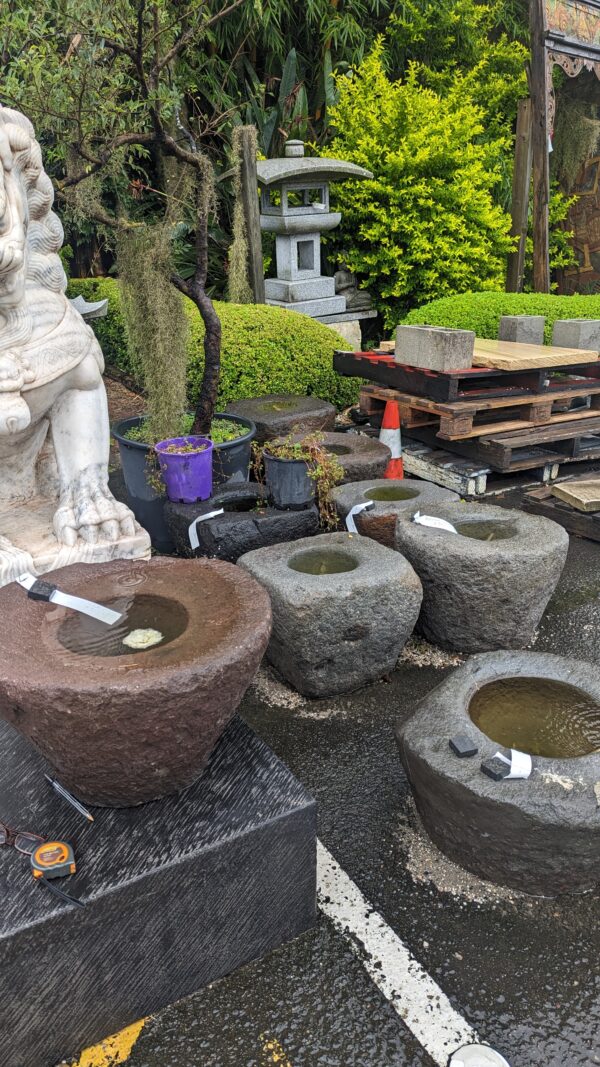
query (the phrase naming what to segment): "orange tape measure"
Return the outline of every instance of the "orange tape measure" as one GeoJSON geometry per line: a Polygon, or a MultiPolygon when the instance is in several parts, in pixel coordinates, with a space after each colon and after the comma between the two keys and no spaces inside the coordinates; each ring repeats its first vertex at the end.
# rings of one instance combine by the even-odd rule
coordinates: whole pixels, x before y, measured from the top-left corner
{"type": "Polygon", "coordinates": [[[72,846],[64,841],[47,841],[37,846],[31,854],[31,865],[34,878],[55,878],[67,876],[76,873],[76,867],[74,854],[72,846]]]}

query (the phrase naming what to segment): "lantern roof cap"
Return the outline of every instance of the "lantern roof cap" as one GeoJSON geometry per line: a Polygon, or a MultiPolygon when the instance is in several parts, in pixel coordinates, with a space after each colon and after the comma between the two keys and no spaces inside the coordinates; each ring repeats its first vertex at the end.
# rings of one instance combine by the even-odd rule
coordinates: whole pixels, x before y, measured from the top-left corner
{"type": "Polygon", "coordinates": [[[296,179],[318,182],[332,182],[352,178],[360,180],[373,178],[372,173],[368,170],[350,162],[333,158],[304,156],[304,145],[302,141],[290,140],[286,144],[284,157],[257,162],[257,174],[260,185],[268,186],[296,179]]]}

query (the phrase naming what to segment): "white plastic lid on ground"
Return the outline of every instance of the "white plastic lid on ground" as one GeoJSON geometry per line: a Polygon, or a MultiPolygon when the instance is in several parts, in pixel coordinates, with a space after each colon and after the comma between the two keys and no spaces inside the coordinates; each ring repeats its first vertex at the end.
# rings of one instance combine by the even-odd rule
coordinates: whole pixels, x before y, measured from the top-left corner
{"type": "Polygon", "coordinates": [[[478,1044],[471,1044],[462,1047],[451,1056],[448,1067],[510,1067],[510,1065],[504,1057],[490,1046],[478,1044]]]}

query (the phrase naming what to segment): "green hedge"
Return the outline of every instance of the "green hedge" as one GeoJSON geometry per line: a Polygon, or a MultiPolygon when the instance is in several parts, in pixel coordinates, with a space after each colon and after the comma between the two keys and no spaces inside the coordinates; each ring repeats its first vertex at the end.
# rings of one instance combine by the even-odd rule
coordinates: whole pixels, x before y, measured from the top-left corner
{"type": "Polygon", "coordinates": [[[425,324],[474,330],[478,337],[497,339],[500,318],[504,315],[542,315],[546,316],[545,335],[546,344],[551,341],[553,323],[556,319],[577,318],[587,318],[600,319],[600,295],[581,295],[563,296],[531,293],[521,294],[498,292],[475,292],[438,299],[411,311],[404,321],[409,324],[425,324]]]}
{"type": "MultiPolygon", "coordinates": [[[[272,393],[287,393],[317,396],[341,408],[357,401],[359,384],[356,379],[343,378],[334,372],[332,362],[334,348],[348,348],[343,338],[315,320],[266,305],[240,305],[215,302],[222,326],[222,361],[218,405],[222,409],[229,401],[272,393]]],[[[128,352],[117,281],[110,278],[71,280],[69,287],[69,296],[83,295],[87,301],[109,298],[109,311],[106,317],[91,321],[104,353],[106,362],[135,377],[135,372],[128,352]]],[[[188,377],[190,401],[194,403],[199,391],[203,367],[203,325],[195,305],[185,300],[190,325],[188,377]]]]}

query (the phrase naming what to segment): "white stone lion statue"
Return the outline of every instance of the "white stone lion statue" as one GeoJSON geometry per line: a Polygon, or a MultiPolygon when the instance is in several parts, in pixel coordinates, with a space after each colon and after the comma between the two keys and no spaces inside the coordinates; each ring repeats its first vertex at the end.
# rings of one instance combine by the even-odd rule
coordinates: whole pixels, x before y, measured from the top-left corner
{"type": "Polygon", "coordinates": [[[148,556],[150,547],[148,535],[137,525],[129,508],[115,500],[108,487],[109,428],[106,394],[102,378],[103,356],[95,336],[65,296],[66,278],[58,253],[64,239],[61,223],[51,209],[54,197],[52,183],[43,168],[41,151],[29,119],[17,111],[0,107],[0,586],[27,570],[37,574],[74,562],[101,562],[114,558],[148,556]]]}

